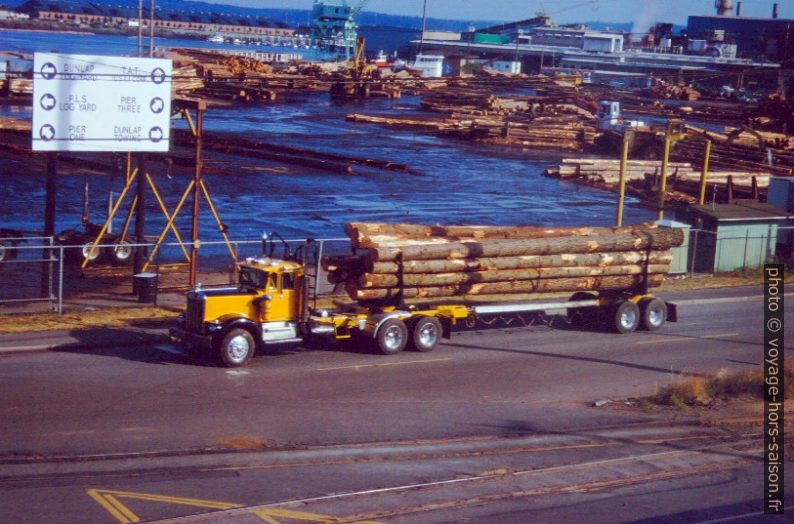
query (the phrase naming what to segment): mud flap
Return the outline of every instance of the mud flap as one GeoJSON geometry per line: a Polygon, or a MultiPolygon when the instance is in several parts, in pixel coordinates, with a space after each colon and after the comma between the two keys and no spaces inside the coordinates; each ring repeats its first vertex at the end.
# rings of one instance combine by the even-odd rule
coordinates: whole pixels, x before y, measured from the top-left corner
{"type": "Polygon", "coordinates": [[[667,308],[667,322],[678,322],[677,313],[677,308],[676,304],[668,302],[664,302],[667,308]]]}

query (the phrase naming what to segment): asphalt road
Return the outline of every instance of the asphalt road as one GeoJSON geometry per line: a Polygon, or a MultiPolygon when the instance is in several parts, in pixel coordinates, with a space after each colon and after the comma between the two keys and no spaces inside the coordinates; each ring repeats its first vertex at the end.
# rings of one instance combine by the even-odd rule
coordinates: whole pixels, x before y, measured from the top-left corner
{"type": "MultiPolygon", "coordinates": [[[[166,345],[4,355],[0,359],[0,419],[0,520],[7,522],[129,522],[264,504],[267,518],[291,522],[319,515],[348,515],[386,522],[508,522],[580,520],[611,522],[638,519],[688,522],[733,515],[755,516],[761,505],[760,437],[751,429],[703,430],[682,421],[680,427],[640,413],[590,407],[593,401],[646,395],[680,377],[716,371],[757,369],[762,360],[762,305],[759,288],[688,293],[667,297],[680,303],[679,321],[660,332],[622,335],[572,329],[561,318],[527,328],[515,317],[510,327],[461,332],[433,353],[407,353],[386,357],[343,348],[295,349],[258,356],[248,368],[230,371],[183,355],[166,345]],[[333,499],[302,500],[346,493],[333,499]]],[[[785,335],[793,341],[794,317],[786,325],[785,335]]]]}

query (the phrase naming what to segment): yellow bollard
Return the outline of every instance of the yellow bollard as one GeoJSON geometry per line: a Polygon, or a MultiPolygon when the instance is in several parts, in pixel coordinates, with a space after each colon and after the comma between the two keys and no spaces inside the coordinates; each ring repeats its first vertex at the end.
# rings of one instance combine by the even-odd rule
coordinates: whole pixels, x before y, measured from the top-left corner
{"type": "Polygon", "coordinates": [[[702,169],[700,183],[700,188],[699,205],[704,205],[707,186],[707,178],[709,169],[709,165],[710,153],[712,144],[711,140],[707,140],[702,169]]]}
{"type": "Polygon", "coordinates": [[[619,185],[619,196],[617,205],[615,227],[622,227],[623,216],[623,212],[625,197],[627,163],[630,143],[630,129],[624,132],[622,153],[620,166],[619,185]]]}

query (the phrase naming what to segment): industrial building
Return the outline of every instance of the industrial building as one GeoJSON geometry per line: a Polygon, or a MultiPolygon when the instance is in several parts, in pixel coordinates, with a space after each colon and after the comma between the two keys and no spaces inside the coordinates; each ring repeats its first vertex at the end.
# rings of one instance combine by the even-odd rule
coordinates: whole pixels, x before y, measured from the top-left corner
{"type": "Polygon", "coordinates": [[[790,59],[794,51],[794,20],[778,18],[778,4],[774,4],[770,18],[748,17],[742,16],[742,2],[737,2],[735,13],[732,0],[720,0],[717,4],[717,14],[705,16],[689,16],[687,30],[689,40],[698,40],[716,44],[722,42],[735,45],[738,57],[769,60],[778,62],[790,59]]]}

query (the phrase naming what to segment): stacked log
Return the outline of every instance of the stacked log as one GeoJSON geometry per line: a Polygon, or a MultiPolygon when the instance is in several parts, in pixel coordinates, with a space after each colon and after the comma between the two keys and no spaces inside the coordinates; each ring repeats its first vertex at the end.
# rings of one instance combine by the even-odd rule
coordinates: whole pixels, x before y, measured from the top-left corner
{"type": "Polygon", "coordinates": [[[350,223],[345,228],[354,248],[367,250],[365,254],[325,260],[323,264],[331,284],[344,284],[350,298],[360,301],[375,301],[395,297],[401,285],[404,299],[452,298],[475,302],[482,296],[505,295],[505,301],[516,295],[582,291],[620,291],[646,284],[651,287],[660,285],[672,262],[670,248],[681,245],[684,233],[677,229],[659,229],[653,223],[619,228],[578,227],[572,228],[465,226],[423,226],[402,224],[350,223]]]}
{"type": "MultiPolygon", "coordinates": [[[[615,190],[619,183],[620,161],[601,159],[563,159],[562,164],[548,168],[544,172],[546,176],[574,180],[594,187],[615,190]]],[[[720,201],[728,201],[732,198],[746,198],[765,199],[770,179],[770,173],[751,171],[728,171],[711,169],[707,177],[707,184],[710,192],[717,185],[717,196],[720,201]]],[[[688,162],[669,162],[668,167],[667,191],[677,194],[671,196],[671,201],[686,204],[695,203],[699,197],[701,173],[688,162]]],[[[632,160],[627,163],[626,177],[628,193],[653,201],[658,190],[661,167],[661,161],[632,160]]]]}
{"type": "Polygon", "coordinates": [[[33,92],[33,80],[28,78],[8,78],[8,90],[11,95],[31,95],[33,92]]]}
{"type": "MultiPolygon", "coordinates": [[[[546,169],[544,174],[551,177],[567,179],[583,179],[589,182],[600,182],[610,184],[615,184],[619,183],[620,160],[587,158],[578,159],[568,158],[562,158],[562,164],[546,169]]],[[[626,180],[641,179],[648,173],[661,172],[662,161],[636,160],[627,161],[626,180]]],[[[668,167],[668,173],[673,174],[684,171],[692,172],[692,164],[688,162],[669,162],[668,167]]]]}

